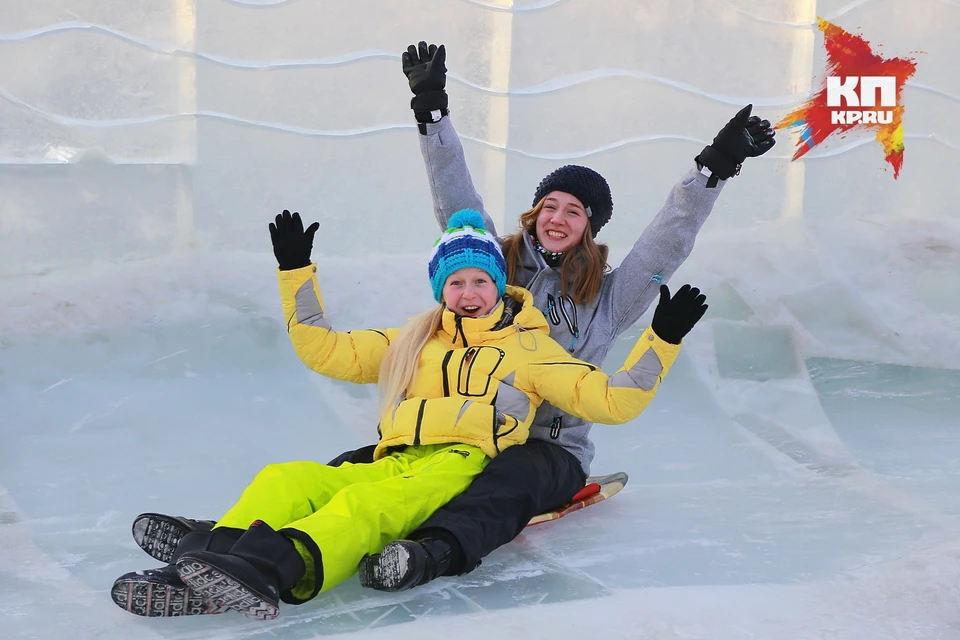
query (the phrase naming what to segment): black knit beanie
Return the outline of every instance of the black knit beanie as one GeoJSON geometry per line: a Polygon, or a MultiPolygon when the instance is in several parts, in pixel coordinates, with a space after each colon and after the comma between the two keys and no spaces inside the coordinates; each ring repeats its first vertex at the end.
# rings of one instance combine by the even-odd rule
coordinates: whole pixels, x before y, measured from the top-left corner
{"type": "Polygon", "coordinates": [[[537,187],[533,201],[533,207],[545,196],[553,191],[561,191],[572,195],[579,199],[586,209],[594,238],[599,231],[611,218],[613,205],[610,189],[606,180],[597,172],[587,167],[576,165],[565,165],[548,174],[537,187]]]}

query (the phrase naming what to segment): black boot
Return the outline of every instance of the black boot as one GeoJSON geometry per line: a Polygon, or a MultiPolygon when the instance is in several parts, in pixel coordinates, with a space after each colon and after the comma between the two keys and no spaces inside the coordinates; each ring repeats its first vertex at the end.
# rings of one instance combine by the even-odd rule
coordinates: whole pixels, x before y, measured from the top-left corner
{"type": "Polygon", "coordinates": [[[448,574],[457,555],[455,543],[447,539],[439,537],[427,537],[418,541],[406,540],[397,540],[386,545],[381,553],[364,558],[359,565],[359,578],[362,586],[383,591],[401,591],[425,584],[442,575],[448,574]]]}
{"type": "MultiPolygon", "coordinates": [[[[191,589],[180,580],[175,563],[164,567],[128,573],[117,579],[111,590],[111,597],[118,606],[134,614],[149,617],[162,617],[221,613],[227,609],[204,599],[202,595],[191,589]]],[[[174,561],[185,553],[203,551],[224,553],[230,550],[243,533],[243,530],[223,527],[209,531],[196,531],[185,535],[169,556],[174,561]]]]}
{"type": "Polygon", "coordinates": [[[137,516],[133,523],[132,532],[135,542],[148,554],[161,562],[170,563],[174,561],[173,555],[181,539],[188,533],[195,531],[210,531],[216,523],[211,520],[198,520],[155,513],[144,513],[137,516]]]}
{"type": "Polygon", "coordinates": [[[304,576],[306,569],[304,562],[291,540],[261,521],[255,521],[228,553],[223,554],[201,551],[184,554],[177,562],[178,573],[183,581],[216,607],[224,607],[238,611],[247,617],[264,620],[276,618],[279,613],[280,593],[289,590],[304,576]]]}

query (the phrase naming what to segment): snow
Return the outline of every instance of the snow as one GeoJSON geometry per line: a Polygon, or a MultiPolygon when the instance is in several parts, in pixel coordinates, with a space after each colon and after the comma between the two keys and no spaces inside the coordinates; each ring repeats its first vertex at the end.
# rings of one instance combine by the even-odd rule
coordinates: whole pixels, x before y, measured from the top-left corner
{"type": "MultiPolygon", "coordinates": [[[[927,307],[909,283],[933,263],[922,258],[932,230],[915,222],[868,233],[875,225],[847,219],[840,224],[792,221],[705,235],[674,281],[701,285],[714,307],[692,333],[653,405],[636,422],[618,427],[596,426],[597,472],[625,470],[631,481],[613,500],[524,533],[465,577],[443,579],[401,595],[362,590],[354,579],[302,607],[286,607],[274,622],[253,623],[234,615],[188,620],[136,619],[109,601],[111,580],[126,571],[154,566],[130,538],[130,522],[142,510],[216,519],[264,463],[306,457],[324,460],[374,438],[373,389],[322,379],[297,361],[283,328],[271,254],[185,251],[167,257],[5,278],[0,400],[5,446],[1,454],[3,637],[89,637],[228,638],[416,635],[422,639],[449,635],[451,622],[463,638],[524,635],[681,638],[950,638],[958,634],[956,577],[960,550],[960,436],[955,429],[960,381],[956,315],[927,307]],[[842,266],[825,258],[841,231],[847,245],[842,266]],[[896,278],[870,277],[881,261],[896,278]]],[[[431,303],[423,252],[406,256],[318,257],[320,283],[331,323],[342,328],[395,326],[431,303]]],[[[650,318],[648,313],[616,346],[605,365],[612,372],[650,318]]],[[[955,230],[939,225],[937,246],[960,249],[955,230]]]]}

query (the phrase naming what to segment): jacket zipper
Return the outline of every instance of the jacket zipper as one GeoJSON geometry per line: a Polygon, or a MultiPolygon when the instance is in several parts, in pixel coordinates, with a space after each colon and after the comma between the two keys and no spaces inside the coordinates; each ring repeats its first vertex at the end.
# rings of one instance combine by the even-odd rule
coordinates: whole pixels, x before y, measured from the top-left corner
{"type": "Polygon", "coordinates": [[[444,397],[450,397],[449,388],[449,381],[447,367],[454,351],[448,351],[443,359],[441,367],[442,374],[443,394],[444,397]]]}
{"type": "Polygon", "coordinates": [[[592,371],[598,370],[597,366],[584,362],[536,362],[531,364],[531,366],[551,366],[556,365],[579,366],[583,366],[588,368],[592,371]]]}
{"type": "Polygon", "coordinates": [[[458,315],[455,318],[455,333],[453,337],[453,344],[456,344],[457,336],[460,335],[463,343],[463,347],[468,347],[465,334],[463,330],[462,323],[462,317],[458,315]]]}
{"type": "MultiPolygon", "coordinates": [[[[662,284],[663,278],[662,269],[661,269],[651,277],[639,294],[635,297],[630,306],[631,308],[638,300],[644,296],[652,284],[662,284]]],[[[610,318],[614,323],[614,331],[618,336],[621,331],[621,325],[623,321],[623,316],[616,318],[610,318]]]]}
{"type": "Polygon", "coordinates": [[[553,419],[550,425],[550,437],[555,440],[559,438],[560,432],[562,425],[562,416],[558,416],[553,419]]]}
{"type": "Polygon", "coordinates": [[[496,417],[496,410],[494,413],[493,436],[493,443],[496,451],[500,453],[501,451],[499,447],[499,439],[507,436],[516,431],[519,425],[519,421],[509,430],[503,433],[498,433],[498,427],[496,417]]]}
{"type": "Polygon", "coordinates": [[[422,421],[425,409],[426,399],[422,399],[419,406],[414,439],[413,446],[418,447],[420,444],[420,437],[422,421]]]}

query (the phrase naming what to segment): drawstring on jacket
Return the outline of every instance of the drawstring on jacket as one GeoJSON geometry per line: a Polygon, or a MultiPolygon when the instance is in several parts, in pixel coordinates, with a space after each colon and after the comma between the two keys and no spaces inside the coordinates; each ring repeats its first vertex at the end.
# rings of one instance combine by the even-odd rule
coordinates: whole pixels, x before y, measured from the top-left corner
{"type": "Polygon", "coordinates": [[[522,348],[528,351],[537,351],[537,342],[536,335],[526,328],[521,325],[519,322],[514,325],[517,330],[519,342],[522,348]],[[523,337],[523,332],[525,332],[532,337],[533,341],[533,347],[529,348],[524,345],[522,337],[523,337]]]}

